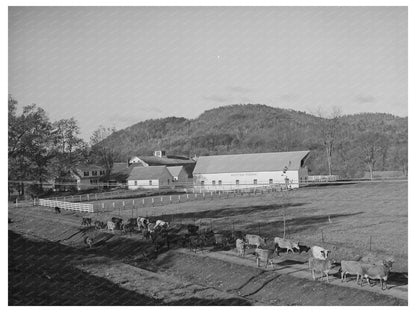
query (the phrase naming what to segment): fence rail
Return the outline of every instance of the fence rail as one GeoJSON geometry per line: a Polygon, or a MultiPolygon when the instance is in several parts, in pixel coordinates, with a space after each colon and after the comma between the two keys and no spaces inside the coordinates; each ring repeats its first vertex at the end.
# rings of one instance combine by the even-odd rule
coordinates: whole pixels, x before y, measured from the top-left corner
{"type": "Polygon", "coordinates": [[[68,202],[59,201],[51,200],[39,199],[39,205],[49,207],[58,207],[62,209],[69,210],[73,210],[83,212],[94,212],[94,209],[92,204],[84,204],[68,202]]]}

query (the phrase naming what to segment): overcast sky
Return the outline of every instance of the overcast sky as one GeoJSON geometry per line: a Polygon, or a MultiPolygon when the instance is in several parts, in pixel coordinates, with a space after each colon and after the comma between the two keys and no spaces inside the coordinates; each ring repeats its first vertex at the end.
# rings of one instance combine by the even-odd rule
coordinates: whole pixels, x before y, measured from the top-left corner
{"type": "Polygon", "coordinates": [[[406,117],[408,113],[407,92],[407,7],[124,7],[10,7],[9,12],[9,91],[18,101],[20,106],[36,103],[47,111],[51,120],[74,117],[79,121],[83,138],[88,140],[93,130],[101,124],[121,129],[143,120],[170,116],[197,117],[205,110],[219,106],[243,103],[257,103],[315,113],[319,107],[324,111],[338,105],[345,114],[364,112],[384,112],[406,117]]]}

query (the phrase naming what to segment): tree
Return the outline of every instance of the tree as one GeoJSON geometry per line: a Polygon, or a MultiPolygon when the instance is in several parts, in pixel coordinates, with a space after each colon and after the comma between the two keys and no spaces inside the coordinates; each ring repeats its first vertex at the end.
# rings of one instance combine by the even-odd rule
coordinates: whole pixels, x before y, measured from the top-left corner
{"type": "Polygon", "coordinates": [[[328,174],[332,176],[332,171],[333,165],[332,163],[333,155],[336,145],[336,141],[338,138],[338,134],[340,127],[341,109],[337,107],[333,107],[329,118],[324,118],[322,112],[318,111],[318,115],[320,118],[320,134],[323,145],[325,149],[326,157],[328,168],[328,174]]]}
{"type": "MultiPolygon", "coordinates": [[[[9,180],[38,180],[41,188],[42,183],[48,176],[48,166],[51,159],[57,154],[53,142],[54,130],[44,110],[34,104],[25,106],[21,115],[17,115],[16,108],[18,102],[9,95],[8,106],[8,115],[9,119],[8,132],[8,152],[9,170],[8,172],[9,180]]],[[[19,193],[23,195],[24,190],[22,181],[19,186],[19,193]]]]}
{"type": "Polygon", "coordinates": [[[358,140],[358,144],[360,151],[360,157],[364,163],[367,167],[370,173],[370,179],[373,179],[373,171],[375,170],[375,166],[378,160],[382,158],[386,148],[388,148],[388,138],[384,134],[376,132],[370,131],[366,131],[359,135],[358,140]]]}
{"type": "Polygon", "coordinates": [[[103,166],[106,171],[106,175],[110,174],[113,166],[114,160],[117,154],[116,150],[112,146],[111,144],[103,144],[103,140],[104,140],[117,131],[114,127],[111,128],[100,125],[99,128],[94,131],[90,139],[91,151],[92,156],[96,159],[97,163],[103,166]]]}
{"type": "Polygon", "coordinates": [[[87,144],[79,137],[80,131],[77,121],[73,117],[69,119],[63,119],[56,122],[53,125],[56,132],[54,137],[54,141],[58,152],[55,162],[55,166],[57,171],[61,176],[63,173],[68,172],[72,169],[79,163],[85,160],[85,149],[87,148],[87,144]]]}

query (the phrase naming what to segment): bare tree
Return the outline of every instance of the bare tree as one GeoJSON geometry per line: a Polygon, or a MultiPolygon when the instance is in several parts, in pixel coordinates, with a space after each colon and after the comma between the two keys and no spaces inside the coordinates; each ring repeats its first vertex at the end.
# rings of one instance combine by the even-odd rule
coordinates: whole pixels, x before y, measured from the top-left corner
{"type": "Polygon", "coordinates": [[[388,142],[388,138],[383,134],[371,131],[367,131],[363,133],[358,137],[358,145],[361,151],[361,158],[366,165],[370,173],[370,179],[373,179],[373,172],[375,168],[377,161],[381,160],[385,151],[389,146],[388,142]]]}
{"type": "Polygon", "coordinates": [[[96,156],[97,160],[106,170],[106,174],[109,175],[112,169],[116,153],[116,151],[108,144],[103,144],[103,141],[115,132],[117,130],[113,127],[111,128],[100,125],[98,129],[94,131],[90,139],[91,149],[92,154],[96,156]]]}
{"type": "Polygon", "coordinates": [[[327,117],[323,114],[321,110],[318,110],[318,115],[320,118],[320,124],[319,126],[322,143],[325,149],[328,168],[328,174],[332,176],[332,171],[333,165],[332,160],[333,154],[335,150],[337,140],[339,136],[340,124],[340,118],[342,115],[341,108],[333,106],[331,113],[327,117]]]}

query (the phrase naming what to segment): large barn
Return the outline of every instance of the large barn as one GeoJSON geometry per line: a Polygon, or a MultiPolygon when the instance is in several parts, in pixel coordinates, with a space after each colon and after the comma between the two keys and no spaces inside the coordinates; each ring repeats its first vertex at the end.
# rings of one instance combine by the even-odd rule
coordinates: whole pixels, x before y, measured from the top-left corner
{"type": "Polygon", "coordinates": [[[194,188],[204,190],[239,189],[245,188],[262,187],[272,185],[293,188],[298,188],[301,183],[307,182],[308,172],[305,162],[309,154],[309,151],[297,151],[293,152],[284,152],[262,153],[226,155],[205,156],[199,157],[193,173],[194,179],[194,188]]]}

